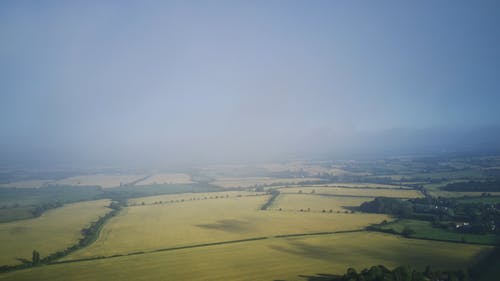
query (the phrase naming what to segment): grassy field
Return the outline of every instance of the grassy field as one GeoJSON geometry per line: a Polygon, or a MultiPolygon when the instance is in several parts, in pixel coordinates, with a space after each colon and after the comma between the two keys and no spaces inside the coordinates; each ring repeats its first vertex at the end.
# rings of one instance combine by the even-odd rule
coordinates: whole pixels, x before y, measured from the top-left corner
{"type": "MultiPolygon", "coordinates": [[[[327,184],[327,186],[332,187],[338,187],[357,188],[389,188],[398,189],[401,187],[398,185],[381,184],[371,183],[334,183],[330,184],[327,184]]],[[[402,188],[408,188],[403,186],[402,186],[402,188]]]]}
{"type": "MultiPolygon", "coordinates": [[[[113,218],[105,225],[98,240],[93,244],[66,257],[67,260],[89,257],[123,254],[139,251],[145,251],[178,246],[243,239],[256,237],[303,233],[326,232],[345,230],[360,229],[370,224],[389,219],[386,215],[372,214],[339,214],[304,212],[300,213],[273,211],[260,211],[260,207],[268,200],[269,196],[249,196],[245,197],[225,198],[188,201],[176,203],[127,207],[117,216],[113,218]]],[[[141,202],[147,198],[137,200],[141,202]]]]}
{"type": "Polygon", "coordinates": [[[420,192],[416,190],[400,189],[386,189],[364,188],[345,188],[335,187],[313,186],[306,186],[304,187],[299,187],[281,188],[280,191],[282,193],[294,193],[296,194],[300,192],[305,193],[326,194],[330,195],[349,196],[383,197],[407,198],[411,198],[424,197],[420,192]]]}
{"type": "Polygon", "coordinates": [[[21,188],[37,188],[42,186],[50,182],[50,180],[22,180],[24,181],[19,181],[8,183],[6,183],[0,184],[0,188],[12,187],[21,188]]]}
{"type": "Polygon", "coordinates": [[[297,184],[302,182],[311,181],[322,181],[318,178],[282,178],[260,177],[221,177],[213,181],[212,184],[223,188],[234,188],[243,187],[241,188],[260,186],[270,185],[289,184],[297,184]]]}
{"type": "Polygon", "coordinates": [[[349,197],[339,197],[304,194],[283,194],[278,197],[270,209],[275,210],[279,210],[280,208],[284,211],[297,211],[310,209],[311,212],[329,212],[330,210],[333,212],[344,212],[348,210],[344,207],[356,207],[360,205],[364,202],[373,200],[373,198],[349,197]]]}
{"type": "Polygon", "coordinates": [[[2,274],[0,274],[0,280],[34,280],[45,281],[72,280],[76,281],[91,280],[258,280],[307,280],[307,276],[316,276],[320,274],[343,274],[348,267],[360,269],[382,263],[391,268],[400,265],[408,265],[421,270],[429,264],[438,269],[465,268],[474,261],[475,257],[483,251],[488,251],[490,247],[408,239],[372,232],[353,233],[287,238],[277,238],[246,242],[152,253],[98,260],[46,266],[2,274]]]}
{"type": "Polygon", "coordinates": [[[0,265],[9,265],[21,263],[15,258],[31,259],[31,254],[33,250],[39,251],[42,257],[72,245],[81,237],[80,230],[106,213],[109,209],[105,207],[109,204],[109,200],[100,200],[96,201],[90,201],[65,205],[65,206],[48,211],[38,218],[0,224],[0,265]]]}
{"type": "Polygon", "coordinates": [[[465,241],[471,243],[475,243],[488,244],[493,245],[499,242],[498,236],[491,234],[480,235],[478,234],[466,234],[454,232],[445,229],[432,227],[431,223],[427,221],[413,220],[400,220],[400,221],[389,223],[386,225],[380,227],[383,229],[392,229],[401,234],[405,226],[409,227],[417,233],[410,235],[410,237],[432,239],[452,241],[460,242],[464,240],[465,241]]]}
{"type": "Polygon", "coordinates": [[[263,192],[234,191],[226,191],[224,192],[210,192],[190,193],[170,194],[153,196],[136,198],[130,199],[128,201],[129,205],[142,205],[142,203],[146,204],[171,203],[177,203],[186,201],[201,200],[212,199],[233,198],[245,196],[264,196],[267,194],[263,192]]]}
{"type": "Polygon", "coordinates": [[[155,184],[185,184],[192,183],[190,175],[182,173],[161,173],[159,174],[155,174],[143,180],[136,183],[137,186],[155,184]]]}
{"type": "Polygon", "coordinates": [[[133,182],[145,176],[145,175],[116,174],[115,174],[95,174],[91,175],[87,175],[77,176],[67,178],[50,183],[56,185],[89,186],[100,186],[106,188],[115,187],[133,182]]]}
{"type": "Polygon", "coordinates": [[[33,216],[34,207],[29,207],[23,206],[25,207],[10,208],[0,209],[0,223],[30,218],[34,217],[33,216]]]}
{"type": "Polygon", "coordinates": [[[481,203],[479,202],[486,204],[495,204],[500,203],[500,196],[494,196],[496,197],[490,196],[487,196],[483,197],[478,197],[462,198],[458,199],[457,198],[458,202],[465,203],[481,203]]]}
{"type": "MultiPolygon", "coordinates": [[[[466,192],[448,191],[431,191],[430,194],[435,197],[444,197],[453,198],[466,196],[475,197],[481,196],[484,192],[466,192]]],[[[486,192],[488,193],[495,196],[500,196],[500,192],[486,192]]]]}

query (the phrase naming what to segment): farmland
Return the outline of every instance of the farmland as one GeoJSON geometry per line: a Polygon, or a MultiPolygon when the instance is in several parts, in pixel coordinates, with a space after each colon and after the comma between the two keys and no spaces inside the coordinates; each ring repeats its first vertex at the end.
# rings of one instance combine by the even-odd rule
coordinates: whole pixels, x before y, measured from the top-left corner
{"type": "Polygon", "coordinates": [[[140,181],[135,184],[138,186],[144,185],[159,184],[187,184],[192,183],[190,175],[183,173],[158,173],[160,174],[155,174],[140,181]]]}
{"type": "Polygon", "coordinates": [[[259,186],[278,185],[283,184],[281,185],[288,184],[297,184],[302,182],[315,181],[322,181],[318,178],[282,178],[260,177],[244,177],[238,178],[234,177],[221,177],[213,181],[212,184],[220,187],[227,188],[243,188],[259,186]]]}
{"type": "MultiPolygon", "coordinates": [[[[22,258],[29,268],[1,273],[0,280],[59,280],[159,279],[230,280],[260,279],[267,280],[307,280],[306,276],[316,276],[321,273],[341,274],[351,265],[359,269],[377,264],[393,267],[400,265],[408,265],[422,269],[427,265],[444,269],[467,268],[486,253],[498,238],[490,226],[485,234],[459,233],[453,229],[439,228],[430,220],[419,220],[436,216],[444,226],[453,221],[443,217],[446,213],[438,213],[441,207],[457,206],[449,202],[494,204],[499,201],[494,192],[443,191],[440,187],[462,179],[411,178],[408,173],[395,180],[376,173],[384,167],[365,165],[356,166],[351,162],[343,165],[311,164],[307,171],[303,168],[281,171],[274,166],[276,177],[257,168],[246,170],[247,166],[233,166],[194,170],[189,175],[181,172],[161,173],[144,171],[73,176],[55,182],[69,184],[56,186],[50,184],[37,188],[1,188],[0,221],[9,221],[0,224],[2,247],[2,265],[19,264],[22,258]],[[112,199],[114,216],[108,218],[92,237],[89,244],[73,249],[39,267],[29,267],[32,250],[38,250],[43,257],[72,245],[82,237],[80,230],[105,213],[112,199]],[[400,202],[421,207],[414,217],[401,217],[396,213],[372,212],[358,207],[365,202],[373,202],[379,196],[378,202],[400,202]],[[64,207],[48,208],[40,217],[28,219],[37,207],[64,202],[64,207]],[[460,197],[452,202],[431,196],[438,194],[460,197]],[[317,169],[330,169],[330,173],[313,175],[313,165],[317,169]],[[403,235],[405,228],[411,228],[413,233],[403,235]],[[96,199],[107,198],[99,201],[70,202],[96,199]]],[[[419,170],[405,162],[387,166],[393,169],[419,170]]],[[[486,214],[492,208],[485,205],[475,209],[486,214]]]]}
{"type": "MultiPolygon", "coordinates": [[[[126,254],[139,251],[148,251],[156,249],[251,238],[290,234],[329,232],[360,229],[374,222],[381,222],[390,218],[386,216],[375,214],[336,214],[307,212],[299,213],[272,211],[261,211],[260,207],[268,200],[268,196],[224,197],[225,192],[213,193],[213,198],[219,194],[219,199],[195,200],[173,203],[127,207],[117,216],[111,219],[103,229],[97,241],[88,247],[73,253],[65,258],[67,260],[119,254],[126,254]]],[[[141,202],[148,199],[138,198],[135,202],[141,202]]]]}
{"type": "Polygon", "coordinates": [[[432,227],[431,223],[426,221],[412,220],[406,219],[395,222],[386,224],[379,227],[384,230],[393,230],[398,233],[402,233],[405,227],[412,229],[415,233],[409,235],[410,237],[448,241],[459,242],[463,242],[494,245],[500,241],[497,236],[493,234],[484,235],[478,234],[458,233],[445,229],[432,227]]]}
{"type": "Polygon", "coordinates": [[[88,175],[75,176],[55,181],[50,184],[57,185],[85,186],[100,186],[104,188],[108,188],[115,187],[128,184],[138,180],[146,176],[144,175],[118,174],[94,174],[88,175]]]}
{"type": "Polygon", "coordinates": [[[50,180],[25,180],[23,181],[17,181],[8,183],[4,183],[0,184],[0,188],[12,187],[19,188],[37,188],[45,185],[46,184],[50,183],[50,180]]]}
{"type": "Polygon", "coordinates": [[[61,264],[46,266],[8,273],[0,275],[0,280],[94,280],[265,280],[308,280],[304,276],[315,276],[321,273],[338,274],[345,272],[347,267],[364,268],[383,261],[389,267],[400,265],[411,265],[422,270],[430,263],[436,268],[464,268],[483,251],[487,251],[490,247],[484,246],[466,245],[400,238],[392,235],[366,232],[284,238],[274,238],[236,243],[157,252],[90,261],[61,264]]]}
{"type": "Polygon", "coordinates": [[[345,207],[356,207],[360,205],[364,202],[372,200],[374,198],[346,197],[340,197],[303,194],[282,194],[276,200],[271,209],[275,210],[292,211],[296,211],[304,210],[302,211],[323,212],[344,212],[349,210],[345,207]]]}
{"type": "Polygon", "coordinates": [[[281,188],[279,192],[286,193],[310,193],[330,195],[341,196],[373,197],[383,197],[406,198],[411,198],[424,197],[420,192],[416,190],[400,189],[387,189],[365,188],[353,188],[331,187],[325,187],[320,185],[318,186],[306,186],[285,188],[281,188]]]}
{"type": "Polygon", "coordinates": [[[64,205],[66,206],[54,209],[46,212],[40,217],[32,219],[0,224],[0,236],[1,246],[0,264],[4,265],[21,263],[16,258],[31,260],[31,254],[34,249],[40,252],[42,257],[72,245],[81,237],[80,230],[103,215],[110,209],[105,207],[109,204],[109,200],[99,200],[64,205]]]}

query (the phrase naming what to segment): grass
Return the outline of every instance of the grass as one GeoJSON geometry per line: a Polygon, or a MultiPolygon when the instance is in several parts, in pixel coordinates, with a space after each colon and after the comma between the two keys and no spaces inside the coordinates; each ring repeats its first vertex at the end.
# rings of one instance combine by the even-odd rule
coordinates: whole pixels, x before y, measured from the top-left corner
{"type": "Polygon", "coordinates": [[[190,175],[181,173],[162,173],[158,174],[155,174],[147,178],[136,183],[137,186],[155,184],[187,184],[192,183],[190,175]]]}
{"type": "Polygon", "coordinates": [[[0,209],[0,223],[8,222],[13,221],[25,219],[32,218],[33,216],[34,207],[19,207],[15,208],[10,208],[0,209]]]}
{"type": "Polygon", "coordinates": [[[500,203],[500,196],[494,196],[496,197],[490,196],[481,197],[483,196],[479,197],[477,197],[461,198],[457,199],[458,202],[465,203],[478,203],[491,204],[495,204],[500,203]]]}
{"type": "Polygon", "coordinates": [[[272,211],[260,211],[259,208],[268,200],[269,196],[250,196],[245,197],[222,198],[211,200],[199,200],[153,205],[127,207],[117,216],[111,219],[104,227],[98,240],[90,246],[81,250],[77,251],[65,258],[67,260],[100,256],[106,256],[165,248],[259,237],[266,237],[286,234],[327,232],[345,230],[360,229],[372,223],[377,223],[389,218],[385,215],[375,214],[328,214],[308,212],[299,213],[272,211]]]}
{"type": "MultiPolygon", "coordinates": [[[[481,196],[484,192],[466,192],[448,191],[431,191],[430,194],[435,197],[444,197],[453,198],[466,196],[475,197],[481,196]]],[[[500,196],[500,192],[486,192],[494,196],[500,196]]]]}
{"type": "Polygon", "coordinates": [[[434,228],[430,222],[417,220],[405,220],[389,223],[380,227],[383,229],[392,229],[400,234],[402,232],[404,227],[407,226],[414,230],[417,233],[410,235],[410,237],[419,238],[429,239],[444,240],[449,241],[474,243],[495,245],[498,241],[498,236],[491,234],[479,235],[481,234],[473,234],[459,233],[444,229],[440,228],[434,228]]]}
{"type": "Polygon", "coordinates": [[[130,183],[135,181],[145,176],[142,175],[116,174],[95,174],[89,175],[76,176],[63,179],[56,181],[50,184],[57,185],[88,186],[100,186],[106,188],[116,187],[130,183]]]}
{"type": "Polygon", "coordinates": [[[318,178],[282,178],[260,177],[220,177],[215,180],[212,184],[224,188],[239,188],[237,187],[245,188],[249,187],[270,185],[291,184],[297,184],[302,182],[311,181],[322,181],[318,178]]]}
{"type": "Polygon", "coordinates": [[[21,263],[16,258],[31,260],[31,254],[34,249],[40,252],[42,258],[54,252],[64,249],[78,241],[82,237],[80,230],[88,225],[99,217],[105,214],[109,209],[105,207],[109,204],[109,200],[99,200],[97,201],[90,201],[65,205],[65,206],[48,211],[38,218],[0,224],[0,238],[1,244],[0,253],[0,265],[12,265],[21,263]]]}
{"type": "Polygon", "coordinates": [[[365,188],[345,188],[335,187],[313,186],[306,186],[304,187],[296,187],[284,188],[280,189],[280,192],[286,194],[288,193],[297,194],[301,192],[311,194],[309,193],[322,194],[344,196],[350,196],[373,197],[384,197],[407,198],[411,198],[424,197],[420,192],[416,190],[402,189],[387,189],[365,188]]]}
{"type": "Polygon", "coordinates": [[[37,188],[43,186],[51,181],[49,180],[21,180],[23,181],[18,181],[7,183],[0,184],[0,188],[10,187],[23,188],[37,188]]]}
{"type": "Polygon", "coordinates": [[[324,196],[307,194],[284,194],[280,195],[270,209],[277,210],[281,209],[284,211],[297,211],[310,209],[313,212],[323,212],[324,209],[327,213],[331,210],[334,212],[344,212],[348,210],[344,207],[356,207],[360,205],[364,202],[373,200],[373,198],[345,197],[324,196]]]}
{"type": "Polygon", "coordinates": [[[12,272],[0,275],[0,280],[48,280],[53,281],[66,280],[222,280],[306,280],[306,276],[315,276],[321,273],[330,274],[342,274],[349,267],[354,267],[359,270],[363,268],[382,263],[391,268],[401,265],[409,265],[422,271],[426,265],[431,264],[437,269],[466,268],[483,251],[487,251],[491,247],[472,245],[467,245],[401,238],[396,236],[369,232],[352,233],[288,238],[276,238],[237,243],[119,257],[108,259],[52,265],[12,272]]]}
{"type": "Polygon", "coordinates": [[[131,205],[141,205],[144,201],[144,204],[167,203],[177,203],[187,201],[198,200],[213,199],[232,198],[246,196],[254,196],[258,195],[262,196],[267,194],[260,192],[234,191],[226,191],[224,192],[210,192],[188,193],[172,194],[152,196],[144,197],[129,199],[128,202],[131,205]]]}

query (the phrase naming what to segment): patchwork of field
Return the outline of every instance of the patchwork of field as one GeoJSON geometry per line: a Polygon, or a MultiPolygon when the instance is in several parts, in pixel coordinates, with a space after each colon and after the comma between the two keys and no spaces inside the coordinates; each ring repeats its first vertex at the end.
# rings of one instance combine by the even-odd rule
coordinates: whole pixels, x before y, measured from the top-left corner
{"type": "Polygon", "coordinates": [[[477,256],[485,251],[489,251],[491,247],[400,238],[396,236],[369,232],[350,233],[286,238],[276,238],[228,244],[126,256],[107,259],[62,264],[38,267],[1,274],[0,280],[41,280],[59,281],[68,280],[80,281],[87,280],[263,280],[306,280],[310,277],[320,274],[343,274],[350,266],[359,269],[382,263],[390,268],[402,265],[408,265],[421,270],[429,264],[435,269],[465,268],[472,263],[477,256]]]}
{"type": "Polygon", "coordinates": [[[0,188],[7,188],[11,187],[20,188],[37,188],[43,186],[48,183],[52,181],[49,180],[26,180],[22,181],[18,181],[9,183],[6,183],[0,184],[0,188]]]}
{"type": "Polygon", "coordinates": [[[387,189],[365,188],[348,188],[336,187],[314,186],[305,186],[303,187],[298,187],[280,188],[280,192],[286,194],[293,193],[291,194],[304,193],[310,193],[341,196],[373,197],[383,197],[406,198],[418,198],[423,196],[420,192],[416,190],[406,189],[387,189]]]}
{"type": "MultiPolygon", "coordinates": [[[[107,256],[166,248],[260,237],[265,237],[288,234],[327,232],[360,229],[370,224],[390,220],[388,216],[380,214],[339,214],[304,212],[300,213],[273,211],[261,211],[260,207],[268,200],[269,196],[249,196],[247,197],[223,198],[216,200],[202,200],[186,201],[174,204],[163,204],[127,207],[109,221],[103,228],[97,241],[88,247],[77,251],[64,258],[68,260],[100,256],[107,256]]],[[[148,199],[138,199],[138,203],[148,199]]]]}
{"type": "Polygon", "coordinates": [[[182,173],[162,173],[158,174],[155,174],[147,178],[136,183],[137,186],[143,185],[160,184],[186,184],[193,183],[191,179],[190,175],[182,173]]]}
{"type": "Polygon", "coordinates": [[[88,175],[76,176],[67,178],[53,182],[50,184],[58,185],[91,186],[100,186],[104,188],[108,188],[115,187],[128,184],[138,180],[146,175],[140,175],[118,174],[94,174],[92,175],[88,175]]]}
{"type": "Polygon", "coordinates": [[[78,203],[68,204],[62,207],[50,210],[46,212],[37,218],[5,223],[0,224],[0,258],[0,265],[9,265],[22,263],[17,258],[31,260],[31,255],[33,250],[37,250],[40,254],[42,258],[52,253],[66,248],[74,244],[81,238],[80,230],[87,226],[93,221],[97,220],[99,216],[104,215],[108,210],[109,200],[98,200],[78,203]]]}
{"type": "Polygon", "coordinates": [[[271,207],[272,210],[295,211],[327,212],[342,212],[349,211],[344,207],[356,207],[360,205],[364,202],[373,200],[375,198],[351,197],[339,197],[303,194],[283,194],[279,195],[271,207]]]}
{"type": "Polygon", "coordinates": [[[212,184],[220,187],[227,188],[236,188],[240,187],[243,188],[261,186],[271,185],[290,184],[297,184],[302,182],[313,181],[322,181],[318,178],[282,178],[260,177],[244,177],[240,178],[232,177],[220,177],[213,181],[212,184]]]}
{"type": "Polygon", "coordinates": [[[233,191],[227,191],[223,192],[211,192],[189,193],[185,193],[153,196],[137,198],[129,199],[128,204],[133,206],[135,205],[150,204],[177,203],[186,201],[214,199],[233,198],[247,196],[265,196],[268,198],[264,192],[233,191]]]}

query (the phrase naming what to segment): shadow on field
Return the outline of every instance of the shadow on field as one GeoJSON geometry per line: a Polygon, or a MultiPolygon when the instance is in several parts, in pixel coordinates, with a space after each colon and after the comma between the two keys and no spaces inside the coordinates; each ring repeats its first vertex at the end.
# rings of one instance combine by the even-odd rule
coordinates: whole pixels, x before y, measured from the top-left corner
{"type": "Polygon", "coordinates": [[[250,223],[245,221],[239,220],[220,220],[216,222],[211,224],[203,224],[195,225],[198,227],[212,229],[224,231],[229,232],[245,232],[249,230],[250,230],[249,224],[250,223]]]}
{"type": "Polygon", "coordinates": [[[295,255],[318,259],[331,259],[333,252],[323,247],[310,245],[302,242],[294,241],[289,241],[289,246],[284,247],[282,246],[273,245],[269,246],[271,248],[275,250],[295,255]]]}

